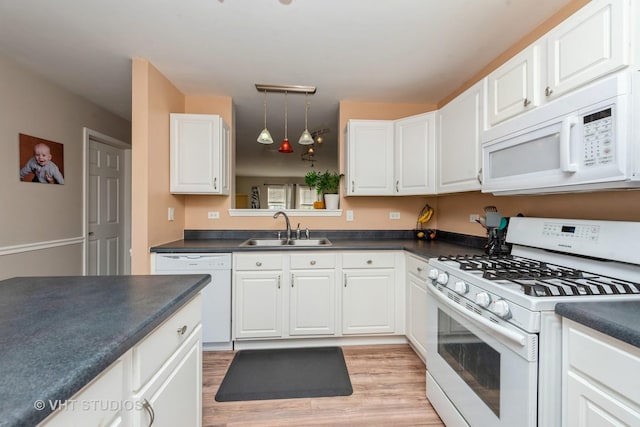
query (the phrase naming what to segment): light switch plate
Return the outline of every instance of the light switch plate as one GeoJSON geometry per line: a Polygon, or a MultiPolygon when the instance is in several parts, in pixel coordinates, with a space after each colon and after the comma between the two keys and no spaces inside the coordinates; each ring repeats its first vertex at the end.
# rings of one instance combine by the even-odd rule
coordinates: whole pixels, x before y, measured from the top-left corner
{"type": "Polygon", "coordinates": [[[354,215],[353,210],[347,210],[346,213],[346,221],[353,221],[354,219],[354,215]]]}
{"type": "Polygon", "coordinates": [[[168,210],[168,220],[170,221],[174,221],[174,209],[173,207],[169,207],[168,210]]]}
{"type": "Polygon", "coordinates": [[[220,217],[220,213],[217,211],[209,211],[208,214],[207,218],[210,219],[219,219],[220,217]]]}

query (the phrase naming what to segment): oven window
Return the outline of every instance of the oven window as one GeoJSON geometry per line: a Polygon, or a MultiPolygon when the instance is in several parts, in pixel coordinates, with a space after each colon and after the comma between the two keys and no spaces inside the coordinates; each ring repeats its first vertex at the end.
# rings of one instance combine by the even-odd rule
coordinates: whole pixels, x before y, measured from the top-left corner
{"type": "Polygon", "coordinates": [[[496,416],[500,418],[500,353],[495,350],[443,311],[438,308],[438,353],[453,369],[485,404],[494,412],[496,416]]]}

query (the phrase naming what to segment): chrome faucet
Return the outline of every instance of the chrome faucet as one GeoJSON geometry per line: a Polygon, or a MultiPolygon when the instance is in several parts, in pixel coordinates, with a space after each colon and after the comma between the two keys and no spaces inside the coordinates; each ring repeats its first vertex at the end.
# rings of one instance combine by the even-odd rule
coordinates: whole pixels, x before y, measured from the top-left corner
{"type": "Polygon", "coordinates": [[[282,211],[277,211],[273,216],[274,219],[278,218],[281,215],[285,217],[286,223],[286,233],[287,243],[292,240],[291,239],[291,228],[289,219],[286,213],[282,211]]]}

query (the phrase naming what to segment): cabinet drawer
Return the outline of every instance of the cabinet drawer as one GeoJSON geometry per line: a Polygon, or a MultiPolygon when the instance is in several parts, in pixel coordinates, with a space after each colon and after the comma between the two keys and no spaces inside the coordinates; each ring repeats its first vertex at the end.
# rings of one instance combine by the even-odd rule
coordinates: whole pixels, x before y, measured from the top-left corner
{"type": "Polygon", "coordinates": [[[331,253],[316,253],[312,254],[295,254],[290,256],[290,269],[324,269],[335,268],[336,264],[336,255],[331,253]]]}
{"type": "Polygon", "coordinates": [[[137,345],[133,349],[133,387],[136,391],[143,386],[162,366],[175,351],[194,331],[201,321],[201,294],[199,294],[187,304],[153,331],[137,345]]]}
{"type": "Polygon", "coordinates": [[[250,270],[254,271],[259,270],[281,270],[283,267],[283,256],[279,254],[269,254],[262,253],[258,254],[239,254],[235,256],[235,270],[250,270]]]}
{"type": "Polygon", "coordinates": [[[568,362],[570,370],[577,370],[594,379],[640,406],[640,390],[637,386],[640,382],[640,350],[627,344],[593,330],[563,319],[563,323],[568,323],[568,327],[563,329],[567,335],[569,349],[568,362]]]}
{"type": "Polygon", "coordinates": [[[412,256],[408,256],[406,259],[406,271],[415,275],[424,280],[427,280],[428,270],[428,262],[427,260],[412,256]]]}
{"type": "Polygon", "coordinates": [[[353,253],[347,253],[343,254],[343,268],[395,268],[395,258],[394,254],[387,252],[355,252],[353,253]]]}

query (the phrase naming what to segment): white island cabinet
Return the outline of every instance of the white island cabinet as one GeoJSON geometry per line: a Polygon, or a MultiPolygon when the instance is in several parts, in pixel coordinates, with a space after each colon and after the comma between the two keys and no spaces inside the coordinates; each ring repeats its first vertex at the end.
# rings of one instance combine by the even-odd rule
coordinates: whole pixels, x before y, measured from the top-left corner
{"type": "Polygon", "coordinates": [[[202,395],[201,298],[200,293],[140,341],[70,399],[60,403],[60,407],[41,423],[39,427],[60,427],[77,426],[96,427],[100,426],[147,427],[153,422],[153,427],[170,427],[180,425],[199,427],[202,423],[202,395]]]}
{"type": "Polygon", "coordinates": [[[615,426],[640,426],[640,349],[568,319],[564,317],[563,322],[563,426],[568,427],[596,426],[600,427],[615,426]]]}

